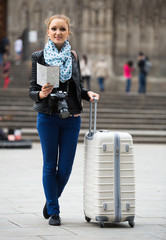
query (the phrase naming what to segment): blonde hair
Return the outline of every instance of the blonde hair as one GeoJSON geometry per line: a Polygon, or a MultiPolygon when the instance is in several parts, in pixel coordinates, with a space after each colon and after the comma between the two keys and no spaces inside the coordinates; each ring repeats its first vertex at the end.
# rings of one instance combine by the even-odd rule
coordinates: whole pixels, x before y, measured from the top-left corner
{"type": "MultiPolygon", "coordinates": [[[[47,26],[47,30],[48,30],[51,23],[54,19],[63,19],[66,23],[68,26],[68,30],[71,36],[73,34],[71,30],[71,29],[73,25],[71,22],[70,18],[69,18],[65,15],[61,14],[57,14],[55,15],[54,15],[50,17],[45,20],[45,25],[47,26]]],[[[46,41],[48,41],[48,37],[46,32],[46,41]]]]}

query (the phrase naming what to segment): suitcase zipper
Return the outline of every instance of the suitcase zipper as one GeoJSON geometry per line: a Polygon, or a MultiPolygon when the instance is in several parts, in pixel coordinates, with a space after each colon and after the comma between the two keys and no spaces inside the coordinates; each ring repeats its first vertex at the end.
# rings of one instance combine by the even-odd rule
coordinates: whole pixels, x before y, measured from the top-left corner
{"type": "Polygon", "coordinates": [[[120,135],[117,133],[115,133],[114,138],[115,145],[114,154],[114,160],[115,176],[114,182],[115,198],[115,222],[120,222],[121,220],[121,202],[120,185],[120,135]]]}

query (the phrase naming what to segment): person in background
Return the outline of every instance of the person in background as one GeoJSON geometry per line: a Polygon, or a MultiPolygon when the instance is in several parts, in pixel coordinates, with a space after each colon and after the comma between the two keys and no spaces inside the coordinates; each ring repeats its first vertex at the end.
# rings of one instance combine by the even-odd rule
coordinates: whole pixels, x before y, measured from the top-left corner
{"type": "Polygon", "coordinates": [[[3,56],[5,53],[9,54],[10,47],[10,43],[8,38],[7,37],[3,37],[0,41],[0,67],[2,67],[3,61],[3,56]]]}
{"type": "Polygon", "coordinates": [[[8,131],[7,137],[8,141],[15,141],[14,129],[13,128],[9,128],[8,131]]]}
{"type": "Polygon", "coordinates": [[[139,84],[138,93],[144,93],[145,95],[146,91],[146,79],[147,75],[146,68],[146,60],[145,56],[143,52],[140,52],[138,55],[138,60],[139,76],[139,84]]]}
{"type": "Polygon", "coordinates": [[[75,51],[71,51],[71,46],[68,39],[71,33],[71,26],[70,19],[64,15],[55,15],[46,20],[47,32],[47,41],[43,50],[36,52],[32,54],[32,70],[29,93],[30,98],[35,101],[34,108],[38,112],[37,121],[37,128],[41,143],[43,155],[43,184],[46,200],[43,210],[43,216],[48,219],[50,225],[58,226],[61,225],[59,199],[69,179],[71,173],[77,145],[81,123],[82,99],[89,101],[94,101],[94,97],[99,98],[99,94],[86,90],[83,86],[83,82],[81,77],[79,61],[78,55],[75,51]],[[59,88],[55,89],[53,85],[47,84],[41,86],[37,84],[37,62],[43,65],[60,66],[59,88]],[[65,104],[68,108],[68,115],[63,118],[59,110],[61,101],[55,101],[50,105],[51,95],[62,92],[65,93],[68,88],[67,94],[68,93],[65,104]]]}
{"type": "Polygon", "coordinates": [[[129,93],[131,88],[132,75],[133,69],[134,71],[133,67],[133,63],[132,61],[128,61],[123,67],[123,70],[124,76],[126,80],[126,93],[129,93]]]}
{"type": "Polygon", "coordinates": [[[85,83],[86,80],[87,85],[87,89],[90,90],[90,85],[91,73],[91,69],[90,64],[86,55],[83,55],[81,60],[80,62],[80,66],[82,78],[84,83],[85,83]]]}
{"type": "Polygon", "coordinates": [[[5,141],[7,140],[7,137],[3,129],[1,127],[0,130],[0,141],[6,140],[5,141]]]}
{"type": "Polygon", "coordinates": [[[2,72],[2,77],[4,82],[3,87],[5,89],[7,88],[10,82],[10,65],[11,65],[9,60],[8,59],[8,54],[6,53],[4,53],[3,57],[2,72]]]}
{"type": "Polygon", "coordinates": [[[105,89],[105,79],[108,78],[108,67],[106,62],[104,58],[101,58],[96,64],[94,68],[94,74],[96,75],[99,87],[99,89],[102,93],[105,89]]]}
{"type": "Polygon", "coordinates": [[[14,49],[16,54],[15,63],[17,65],[19,65],[21,62],[22,56],[23,46],[23,42],[21,38],[22,37],[18,37],[15,42],[14,45],[14,49]]]}

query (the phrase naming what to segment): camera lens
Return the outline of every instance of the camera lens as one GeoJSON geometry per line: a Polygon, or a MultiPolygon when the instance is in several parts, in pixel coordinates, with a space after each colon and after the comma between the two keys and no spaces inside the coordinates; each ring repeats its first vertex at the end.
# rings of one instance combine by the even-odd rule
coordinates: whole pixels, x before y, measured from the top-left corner
{"type": "Polygon", "coordinates": [[[66,118],[69,117],[70,113],[69,112],[67,103],[65,99],[61,100],[59,100],[57,106],[59,112],[59,116],[62,118],[66,118]]]}
{"type": "Polygon", "coordinates": [[[61,109],[59,114],[60,118],[64,119],[69,117],[70,115],[69,111],[67,110],[69,109],[64,109],[63,107],[62,111],[61,109]]]}

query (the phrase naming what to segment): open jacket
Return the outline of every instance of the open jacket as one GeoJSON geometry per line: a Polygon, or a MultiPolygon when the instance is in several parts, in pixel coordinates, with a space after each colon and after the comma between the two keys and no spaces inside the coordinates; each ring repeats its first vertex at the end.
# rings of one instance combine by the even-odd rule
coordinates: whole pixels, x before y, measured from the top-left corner
{"type": "MultiPolygon", "coordinates": [[[[43,65],[49,66],[48,65],[45,61],[44,58],[43,50],[39,51],[32,54],[32,71],[30,83],[29,94],[30,98],[35,101],[35,103],[33,107],[36,111],[51,115],[51,109],[49,106],[48,101],[48,97],[41,99],[39,97],[39,93],[41,90],[41,86],[37,84],[37,62],[43,65]]],[[[81,99],[89,100],[89,96],[87,94],[88,90],[84,89],[80,71],[79,60],[78,58],[76,59],[73,53],[74,52],[71,52],[72,60],[72,78],[76,86],[76,92],[78,103],[79,103],[80,111],[82,111],[82,104],[81,99]]],[[[53,91],[54,93],[54,88],[53,91]]]]}

